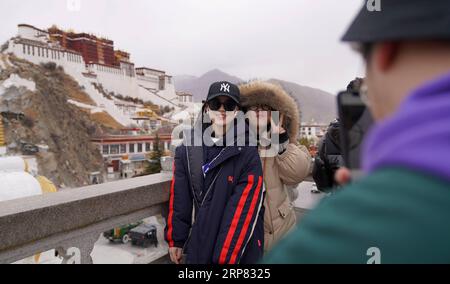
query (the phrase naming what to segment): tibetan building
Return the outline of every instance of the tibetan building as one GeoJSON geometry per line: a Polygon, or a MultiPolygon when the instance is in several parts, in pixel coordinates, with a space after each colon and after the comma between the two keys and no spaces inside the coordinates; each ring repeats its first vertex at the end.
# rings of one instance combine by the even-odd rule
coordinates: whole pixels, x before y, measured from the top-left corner
{"type": "Polygon", "coordinates": [[[85,33],[78,33],[71,31],[64,31],[55,26],[53,26],[47,30],[51,40],[59,43],[61,47],[80,53],[86,63],[96,63],[108,66],[120,66],[120,61],[129,62],[129,53],[114,50],[114,42],[108,39],[97,37],[97,36],[85,33]]]}

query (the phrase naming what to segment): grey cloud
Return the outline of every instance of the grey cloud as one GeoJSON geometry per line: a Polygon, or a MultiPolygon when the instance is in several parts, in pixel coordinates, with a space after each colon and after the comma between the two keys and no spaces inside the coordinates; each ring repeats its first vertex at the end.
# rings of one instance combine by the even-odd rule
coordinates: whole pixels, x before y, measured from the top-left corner
{"type": "Polygon", "coordinates": [[[363,67],[357,55],[352,52],[347,45],[340,43],[339,39],[363,2],[359,0],[336,1],[332,0],[133,0],[81,0],[81,10],[73,12],[68,9],[66,0],[1,0],[0,11],[9,11],[2,14],[0,40],[2,42],[16,34],[18,23],[28,23],[44,29],[55,23],[62,28],[90,32],[107,37],[115,41],[115,47],[131,52],[132,58],[138,66],[147,66],[165,70],[174,75],[182,74],[201,75],[214,67],[245,79],[256,78],[279,78],[322,89],[333,93],[345,87],[349,80],[363,73],[363,67]]]}

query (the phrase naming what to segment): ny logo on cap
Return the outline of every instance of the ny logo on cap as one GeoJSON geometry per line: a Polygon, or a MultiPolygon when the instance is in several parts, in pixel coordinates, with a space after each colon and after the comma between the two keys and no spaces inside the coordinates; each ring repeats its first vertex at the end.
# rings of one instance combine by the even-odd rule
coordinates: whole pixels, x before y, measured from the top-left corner
{"type": "Polygon", "coordinates": [[[220,92],[221,90],[221,92],[225,92],[229,93],[230,91],[230,85],[226,83],[222,83],[221,86],[220,92]]]}

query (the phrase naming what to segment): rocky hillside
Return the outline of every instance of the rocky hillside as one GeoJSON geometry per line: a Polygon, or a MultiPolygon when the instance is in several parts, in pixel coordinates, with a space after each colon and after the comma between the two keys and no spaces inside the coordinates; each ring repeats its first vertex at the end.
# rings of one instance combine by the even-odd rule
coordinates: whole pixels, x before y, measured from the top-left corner
{"type": "Polygon", "coordinates": [[[66,75],[62,69],[52,64],[39,66],[17,58],[10,56],[0,67],[0,110],[3,114],[6,140],[9,154],[24,154],[24,145],[29,145],[26,147],[38,146],[39,152],[35,154],[38,162],[39,174],[49,177],[58,187],[78,187],[88,183],[88,173],[96,171],[102,171],[103,163],[99,150],[90,142],[92,136],[111,129],[111,118],[100,117],[107,122],[106,125],[93,121],[89,114],[68,101],[69,100],[81,102],[85,104],[93,104],[90,98],[70,76],[66,75]],[[28,82],[32,87],[18,86],[12,83],[13,79],[28,82]]]}

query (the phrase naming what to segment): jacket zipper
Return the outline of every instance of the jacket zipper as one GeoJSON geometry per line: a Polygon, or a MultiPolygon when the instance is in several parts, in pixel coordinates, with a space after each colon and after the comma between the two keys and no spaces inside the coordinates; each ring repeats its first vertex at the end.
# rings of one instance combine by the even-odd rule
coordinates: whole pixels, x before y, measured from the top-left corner
{"type": "MultiPolygon", "coordinates": [[[[197,206],[199,212],[204,202],[206,198],[206,197],[214,184],[220,173],[222,169],[222,166],[219,170],[219,171],[213,180],[207,191],[207,192],[200,205],[198,203],[194,189],[192,183],[192,181],[190,181],[191,185],[191,190],[193,194],[193,199],[197,206]]],[[[182,250],[185,251],[185,249],[190,240],[192,232],[192,229],[196,222],[196,217],[197,213],[195,211],[195,204],[194,206],[194,221],[192,222],[188,237],[184,245],[182,250]]],[[[186,148],[186,157],[187,161],[189,178],[191,177],[191,173],[189,159],[189,151],[187,147],[186,148]]]]}
{"type": "Polygon", "coordinates": [[[208,189],[200,205],[200,206],[199,210],[202,207],[205,200],[214,184],[215,184],[216,180],[218,177],[222,169],[222,166],[219,170],[219,171],[216,175],[208,189]]]}
{"type": "MultiPolygon", "coordinates": [[[[202,202],[198,208],[199,208],[198,211],[203,207],[203,204],[208,194],[215,183],[215,182],[219,175],[222,169],[222,167],[221,167],[212,182],[207,191],[205,196],[202,201],[202,202]]],[[[196,222],[197,218],[196,217],[195,218],[196,214],[195,212],[194,217],[194,222],[192,222],[188,237],[184,245],[182,250],[185,251],[185,249],[190,240],[192,232],[192,230],[196,222]]],[[[194,209],[195,211],[195,208],[194,209]]]]}
{"type": "MultiPolygon", "coordinates": [[[[189,160],[189,151],[187,145],[186,148],[186,156],[188,169],[189,179],[191,176],[191,172],[189,160]]],[[[196,197],[196,192],[195,194],[194,188],[192,184],[192,181],[190,181],[191,186],[191,190],[193,194],[193,198],[195,203],[196,203],[197,207],[199,207],[198,201],[196,197]]]]}

